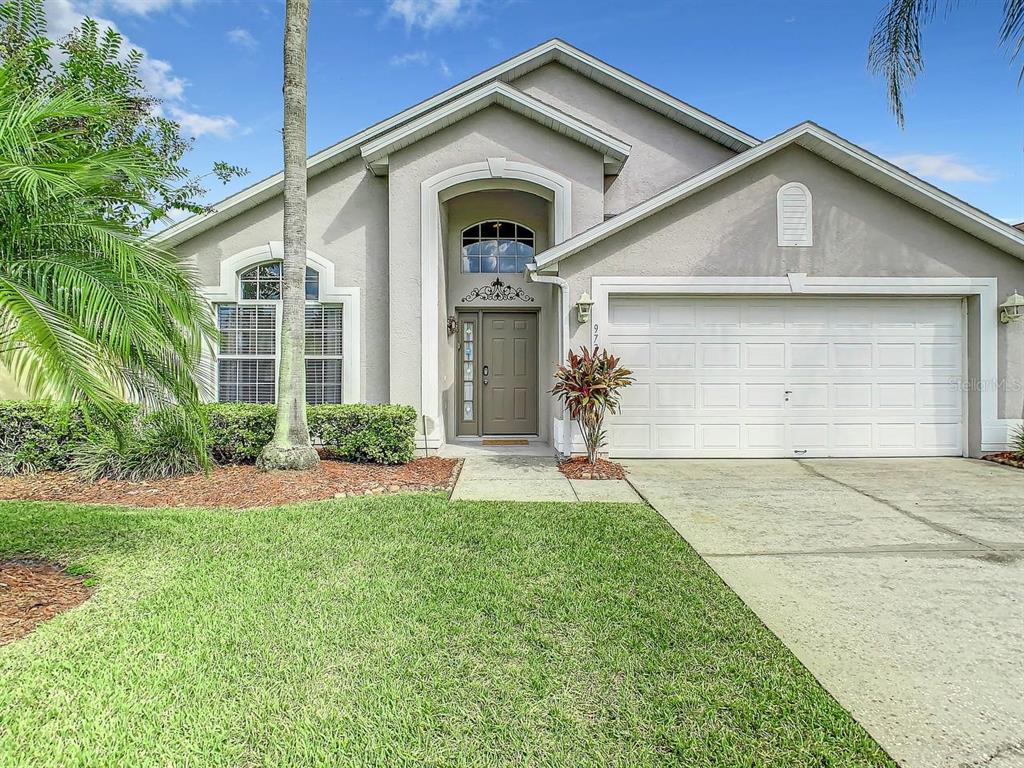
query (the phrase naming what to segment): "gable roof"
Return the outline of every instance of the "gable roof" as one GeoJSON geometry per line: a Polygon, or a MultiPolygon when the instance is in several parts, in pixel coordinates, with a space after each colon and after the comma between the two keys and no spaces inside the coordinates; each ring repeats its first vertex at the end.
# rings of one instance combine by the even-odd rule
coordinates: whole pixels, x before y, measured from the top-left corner
{"type": "MultiPolygon", "coordinates": [[[[759,143],[757,139],[558,39],[552,39],[484,71],[432,97],[314,154],[307,159],[307,174],[311,177],[360,154],[362,145],[492,81],[509,82],[552,62],[557,62],[735,151],[742,151],[759,143]]],[[[213,205],[209,212],[193,216],[154,235],[154,239],[166,246],[174,246],[279,194],[283,186],[283,172],[278,172],[213,205]]]]}
{"type": "Polygon", "coordinates": [[[812,122],[804,122],[681,183],[676,185],[624,212],[538,254],[534,270],[549,269],[571,255],[723,180],[788,146],[798,145],[865,180],[946,221],[983,241],[1024,260],[1024,233],[836,135],[812,122]]]}
{"type": "Polygon", "coordinates": [[[371,171],[378,175],[386,175],[389,154],[408,146],[466,117],[494,104],[500,105],[580,142],[605,156],[605,174],[618,174],[629,153],[630,145],[576,118],[550,106],[500,81],[494,81],[425,114],[361,146],[361,154],[371,171]]]}

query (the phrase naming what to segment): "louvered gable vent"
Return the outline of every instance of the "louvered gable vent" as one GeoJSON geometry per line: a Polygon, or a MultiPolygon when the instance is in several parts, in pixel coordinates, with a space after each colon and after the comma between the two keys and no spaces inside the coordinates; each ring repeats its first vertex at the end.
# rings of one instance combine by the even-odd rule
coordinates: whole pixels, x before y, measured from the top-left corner
{"type": "Polygon", "coordinates": [[[812,204],[810,191],[802,184],[797,182],[784,184],[779,190],[777,200],[778,232],[778,246],[812,246],[812,204]]]}

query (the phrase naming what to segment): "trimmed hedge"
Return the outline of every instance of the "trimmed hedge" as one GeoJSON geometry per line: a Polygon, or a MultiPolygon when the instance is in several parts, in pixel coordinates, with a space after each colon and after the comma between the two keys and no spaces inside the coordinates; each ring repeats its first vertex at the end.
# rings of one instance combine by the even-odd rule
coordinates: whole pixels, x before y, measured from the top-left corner
{"type": "Polygon", "coordinates": [[[244,403],[217,403],[205,405],[203,409],[206,417],[212,458],[217,464],[254,463],[262,448],[272,439],[276,417],[276,406],[244,403]]]}
{"type": "MultiPolygon", "coordinates": [[[[111,436],[108,425],[87,418],[80,406],[46,402],[18,401],[0,401],[0,473],[9,474],[26,471],[65,470],[70,469],[80,446],[111,436]]],[[[412,407],[395,405],[345,404],[309,406],[308,413],[311,437],[315,443],[321,443],[330,456],[349,461],[394,464],[409,462],[414,456],[415,411],[412,407]]],[[[217,464],[252,463],[273,434],[276,414],[276,406],[236,403],[203,405],[208,449],[211,457],[217,464]]],[[[134,424],[142,413],[138,405],[124,404],[121,424],[134,424]]]]}
{"type": "MultiPolygon", "coordinates": [[[[69,468],[75,448],[88,440],[90,435],[108,434],[111,430],[103,422],[89,419],[80,406],[48,402],[20,401],[0,401],[0,473],[9,474],[26,471],[63,470],[69,468]]],[[[140,407],[124,403],[119,421],[129,424],[137,415],[140,407]]]]}
{"type": "Polygon", "coordinates": [[[313,406],[308,409],[309,428],[313,439],[321,443],[331,456],[349,461],[388,464],[405,463],[413,459],[416,412],[411,406],[350,404],[313,406]]]}

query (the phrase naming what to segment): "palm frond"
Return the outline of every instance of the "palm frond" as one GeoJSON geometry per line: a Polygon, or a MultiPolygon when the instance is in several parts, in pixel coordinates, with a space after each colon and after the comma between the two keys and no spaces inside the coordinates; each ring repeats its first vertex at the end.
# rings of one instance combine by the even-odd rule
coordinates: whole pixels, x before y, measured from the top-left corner
{"type": "MultiPolygon", "coordinates": [[[[1017,59],[1024,51],[1024,0],[1004,0],[1004,19],[1000,31],[1000,43],[1009,49],[1011,60],[1017,59]]],[[[1024,81],[1024,63],[1022,63],[1018,77],[1018,86],[1024,81]]]]}
{"type": "Polygon", "coordinates": [[[79,140],[77,128],[107,110],[121,108],[114,102],[83,98],[70,89],[53,93],[23,93],[4,67],[0,67],[0,360],[29,392],[82,400],[112,414],[111,403],[129,397],[158,406],[176,402],[194,406],[199,399],[194,376],[215,333],[211,310],[197,293],[194,278],[175,257],[108,213],[120,206],[152,211],[154,206],[134,193],[162,175],[150,152],[139,143],[104,150],[79,140]]]}

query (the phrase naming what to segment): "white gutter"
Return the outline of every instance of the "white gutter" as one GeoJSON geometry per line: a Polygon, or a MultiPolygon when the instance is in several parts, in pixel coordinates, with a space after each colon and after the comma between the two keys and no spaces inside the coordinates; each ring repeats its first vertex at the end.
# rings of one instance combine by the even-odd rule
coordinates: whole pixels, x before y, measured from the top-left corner
{"type": "MultiPolygon", "coordinates": [[[[541,275],[536,270],[536,265],[532,264],[527,267],[525,275],[527,282],[556,285],[559,290],[559,307],[561,319],[558,342],[558,359],[560,364],[565,362],[567,355],[567,348],[569,337],[570,318],[572,306],[569,301],[569,286],[567,280],[556,275],[541,275]]],[[[562,438],[565,444],[555,446],[559,453],[565,456],[571,456],[572,424],[564,404],[561,404],[561,419],[563,426],[562,438]]]]}

